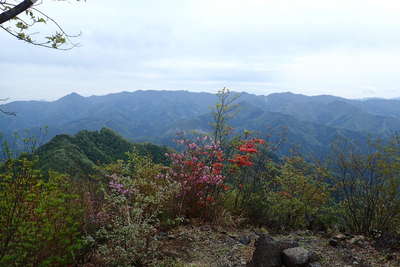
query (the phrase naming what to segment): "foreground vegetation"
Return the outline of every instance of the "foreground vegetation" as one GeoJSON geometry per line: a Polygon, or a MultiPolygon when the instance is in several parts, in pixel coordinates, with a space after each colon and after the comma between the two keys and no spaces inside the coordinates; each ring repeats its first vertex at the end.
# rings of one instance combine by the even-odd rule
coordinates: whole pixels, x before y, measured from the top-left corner
{"type": "MultiPolygon", "coordinates": [[[[1,164],[0,183],[0,266],[7,266],[135,266],[174,265],[174,259],[160,251],[160,233],[195,221],[225,227],[237,226],[238,217],[242,223],[279,231],[307,229],[318,231],[343,231],[371,236],[378,232],[397,234],[400,229],[400,143],[397,137],[388,142],[372,142],[368,153],[357,151],[357,147],[343,141],[333,145],[331,160],[325,164],[310,163],[298,155],[280,159],[273,154],[273,146],[266,140],[260,139],[247,132],[239,136],[232,136],[227,121],[234,110],[228,91],[224,90],[219,94],[220,100],[216,107],[214,115],[214,133],[188,140],[181,136],[175,141],[181,146],[181,150],[173,151],[153,150],[147,154],[132,145],[127,153],[120,153],[124,148],[123,144],[103,143],[107,136],[114,136],[106,129],[97,134],[80,134],[71,143],[78,153],[83,153],[77,144],[83,141],[87,150],[94,139],[104,150],[85,151],[85,155],[104,160],[94,167],[83,177],[84,172],[62,173],[43,167],[43,157],[28,154],[6,160],[1,164]],[[120,154],[124,157],[113,157],[120,154]]],[[[49,155],[46,164],[53,159],[49,155]]]]}

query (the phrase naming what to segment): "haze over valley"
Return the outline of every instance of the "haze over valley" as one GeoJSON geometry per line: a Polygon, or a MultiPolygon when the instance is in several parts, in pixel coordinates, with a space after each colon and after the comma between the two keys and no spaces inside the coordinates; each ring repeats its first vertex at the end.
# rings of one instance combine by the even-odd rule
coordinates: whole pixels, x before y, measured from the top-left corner
{"type": "MultiPolygon", "coordinates": [[[[10,136],[15,132],[29,131],[33,134],[37,133],[39,128],[48,127],[48,132],[44,140],[49,140],[57,134],[74,134],[82,130],[98,130],[104,127],[113,130],[129,140],[137,142],[151,142],[164,145],[173,145],[173,140],[177,133],[197,131],[201,133],[210,132],[212,127],[212,109],[217,102],[216,94],[181,91],[136,91],[118,93],[101,96],[84,97],[76,93],[72,93],[52,102],[42,101],[21,101],[9,103],[1,106],[3,110],[15,112],[16,116],[0,116],[0,126],[6,136],[10,136]]],[[[400,130],[400,101],[396,99],[374,99],[353,100],[327,95],[311,96],[289,93],[277,93],[264,96],[245,93],[234,93],[240,95],[236,102],[239,106],[237,114],[230,122],[237,133],[250,129],[257,136],[264,137],[271,136],[277,143],[279,138],[285,139],[280,148],[281,153],[286,154],[292,149],[297,149],[310,156],[320,156],[327,152],[331,143],[340,136],[359,142],[364,142],[369,137],[389,137],[400,130]]]]}

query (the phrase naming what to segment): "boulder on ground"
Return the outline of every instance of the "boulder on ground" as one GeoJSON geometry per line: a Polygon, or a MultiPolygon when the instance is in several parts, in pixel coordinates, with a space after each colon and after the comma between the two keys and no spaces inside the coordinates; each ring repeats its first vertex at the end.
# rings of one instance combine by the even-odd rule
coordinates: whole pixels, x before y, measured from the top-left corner
{"type": "Polygon", "coordinates": [[[262,234],[255,243],[255,250],[253,254],[252,260],[248,264],[247,266],[252,267],[282,267],[282,252],[286,249],[296,247],[298,246],[297,242],[282,240],[284,241],[279,241],[275,240],[270,236],[266,234],[262,234]]]}
{"type": "Polygon", "coordinates": [[[309,263],[311,253],[307,250],[301,247],[295,247],[293,248],[289,248],[284,250],[282,254],[283,256],[283,263],[284,263],[286,267],[307,267],[309,263]]]}

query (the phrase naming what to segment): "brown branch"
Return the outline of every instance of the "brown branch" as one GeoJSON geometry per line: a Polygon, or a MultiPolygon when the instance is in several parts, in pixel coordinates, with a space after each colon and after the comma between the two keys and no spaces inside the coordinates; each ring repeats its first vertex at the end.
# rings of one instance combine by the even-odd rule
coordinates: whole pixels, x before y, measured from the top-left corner
{"type": "Polygon", "coordinates": [[[0,24],[2,24],[12,19],[28,9],[35,3],[38,1],[36,0],[24,0],[24,1],[12,8],[0,14],[0,24]]]}
{"type": "Polygon", "coordinates": [[[16,34],[11,31],[7,28],[1,25],[0,24],[0,28],[4,30],[11,35],[18,39],[26,42],[33,45],[42,47],[54,49],[66,51],[69,50],[79,46],[76,44],[72,44],[72,46],[67,48],[54,47],[50,45],[47,45],[51,42],[49,41],[45,41],[47,42],[40,43],[33,41],[29,41],[25,39],[22,38],[16,34]]]}
{"type": "MultiPolygon", "coordinates": [[[[34,5],[39,0],[24,0],[32,3],[27,9],[31,12],[37,13],[44,17],[44,20],[49,21],[56,26],[58,30],[55,35],[46,37],[47,41],[40,42],[32,39],[31,37],[34,33],[26,33],[17,32],[9,27],[6,27],[0,24],[0,29],[4,30],[9,34],[15,37],[20,40],[24,41],[30,44],[47,48],[62,50],[70,50],[74,48],[79,46],[79,43],[75,43],[70,39],[80,37],[81,33],[74,35],[67,34],[58,22],[46,14],[34,7],[42,3],[34,5]],[[58,35],[66,41],[60,42],[56,39],[58,35]],[[64,43],[68,43],[70,45],[65,48],[60,48],[64,43]]],[[[5,9],[0,8],[0,10],[5,10],[8,8],[9,10],[1,14],[0,16],[4,14],[10,10],[17,9],[22,3],[18,5],[10,4],[12,3],[2,2],[0,1],[0,6],[6,5],[5,9]]],[[[29,23],[23,20],[20,17],[16,16],[11,19],[20,20],[27,28],[32,26],[39,22],[45,22],[43,21],[39,21],[32,17],[33,22],[29,23]]]]}

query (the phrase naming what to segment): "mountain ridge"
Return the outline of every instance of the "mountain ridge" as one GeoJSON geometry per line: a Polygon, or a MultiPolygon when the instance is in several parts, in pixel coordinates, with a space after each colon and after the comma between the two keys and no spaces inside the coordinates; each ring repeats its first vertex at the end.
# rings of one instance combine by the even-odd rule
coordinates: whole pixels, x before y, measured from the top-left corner
{"type": "MultiPolygon", "coordinates": [[[[0,130],[7,136],[11,136],[13,132],[28,129],[35,134],[40,127],[48,126],[47,141],[59,134],[75,134],[82,130],[96,131],[104,127],[112,129],[130,141],[141,142],[148,141],[153,143],[170,145],[176,132],[196,130],[202,132],[210,132],[211,112],[217,101],[217,95],[203,92],[176,91],[138,90],[139,91],[115,93],[109,95],[84,97],[76,93],[72,93],[52,102],[39,101],[35,102],[25,101],[12,102],[0,106],[2,109],[16,112],[18,116],[0,116],[0,130]]],[[[337,135],[363,142],[369,136],[386,137],[400,130],[400,100],[371,99],[361,101],[327,95],[309,96],[287,92],[261,95],[233,92],[233,94],[241,94],[238,100],[240,104],[238,116],[232,120],[232,126],[239,131],[246,129],[255,131],[259,136],[267,136],[271,128],[287,128],[288,143],[301,147],[303,151],[321,155],[327,151],[327,147],[337,135]]],[[[287,146],[284,150],[288,153],[290,149],[287,146]]]]}

